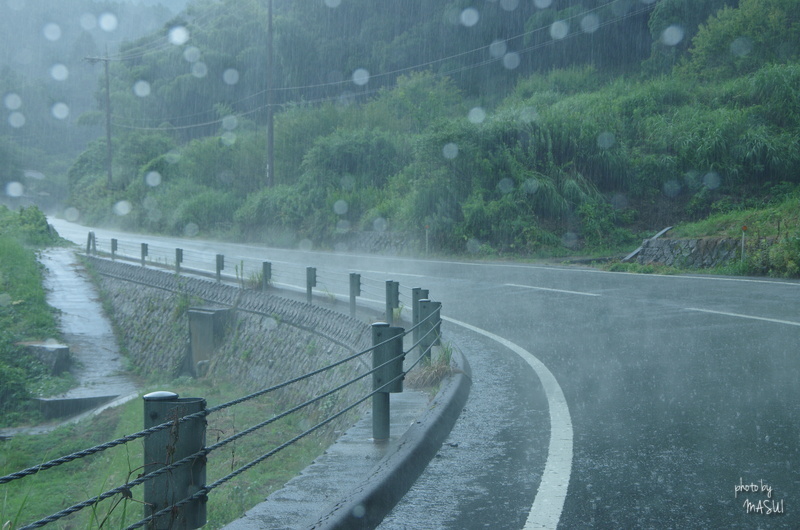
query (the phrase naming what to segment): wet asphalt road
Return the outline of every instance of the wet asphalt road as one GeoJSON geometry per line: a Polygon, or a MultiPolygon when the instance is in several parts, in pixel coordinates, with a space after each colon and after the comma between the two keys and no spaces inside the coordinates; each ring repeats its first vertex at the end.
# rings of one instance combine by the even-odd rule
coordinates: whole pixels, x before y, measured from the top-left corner
{"type": "MultiPolygon", "coordinates": [[[[276,271],[296,263],[297,284],[305,266],[318,266],[327,290],[346,293],[346,271],[358,271],[366,278],[398,280],[405,287],[422,286],[443,303],[443,315],[500,336],[530,353],[551,371],[566,399],[573,447],[570,461],[556,464],[567,471],[567,495],[562,504],[550,483],[539,484],[550,455],[551,402],[531,366],[520,354],[481,334],[448,323],[445,336],[466,351],[475,377],[467,407],[440,453],[400,505],[384,520],[383,528],[523,528],[534,502],[548,501],[562,528],[797,528],[800,499],[800,363],[797,345],[800,338],[800,284],[791,281],[649,276],[607,273],[578,268],[401,260],[269,250],[226,244],[151,239],[151,255],[161,244],[168,258],[178,244],[213,264],[213,253],[272,261],[276,271]]],[[[380,288],[371,288],[363,297],[381,300],[380,288]]],[[[85,242],[86,228],[76,230],[76,241],[85,242]]]]}

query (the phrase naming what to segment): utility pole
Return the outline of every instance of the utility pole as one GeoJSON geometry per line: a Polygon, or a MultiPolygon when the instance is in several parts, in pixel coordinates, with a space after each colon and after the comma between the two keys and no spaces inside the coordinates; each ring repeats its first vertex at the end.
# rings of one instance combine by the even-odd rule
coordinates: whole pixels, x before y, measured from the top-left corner
{"type": "Polygon", "coordinates": [[[266,84],[267,106],[267,186],[270,187],[274,186],[274,134],[273,111],[272,103],[273,97],[272,93],[273,83],[273,0],[268,0],[267,44],[267,80],[266,84]]]}
{"type": "Polygon", "coordinates": [[[107,170],[107,187],[110,191],[112,187],[112,155],[111,132],[111,114],[110,91],[109,68],[109,60],[107,46],[105,57],[87,57],[84,59],[91,64],[95,64],[100,61],[104,62],[105,84],[105,100],[106,122],[106,132],[107,154],[106,158],[107,170]]]}

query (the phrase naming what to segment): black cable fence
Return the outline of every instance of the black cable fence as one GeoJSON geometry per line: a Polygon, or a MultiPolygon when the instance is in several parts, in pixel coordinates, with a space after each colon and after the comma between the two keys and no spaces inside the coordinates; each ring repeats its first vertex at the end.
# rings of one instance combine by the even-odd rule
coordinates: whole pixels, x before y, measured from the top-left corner
{"type": "MultiPolygon", "coordinates": [[[[373,399],[373,437],[376,442],[387,440],[389,433],[389,394],[403,391],[403,381],[410,372],[422,364],[430,362],[432,349],[440,340],[441,320],[439,303],[427,299],[427,291],[415,288],[412,292],[414,315],[413,324],[408,330],[383,322],[372,324],[372,346],[354,353],[320,368],[227,402],[208,408],[203,398],[181,398],[170,392],[156,392],[144,396],[146,429],[0,477],[0,485],[23,479],[62,465],[141,439],[144,443],[144,472],[134,479],[19,528],[25,529],[42,527],[116,496],[122,499],[133,499],[132,489],[144,484],[144,517],[127,528],[137,528],[154,523],[159,527],[179,524],[187,528],[196,528],[204,524],[208,497],[214,490],[353,410],[369,399],[373,399]],[[205,443],[207,418],[217,413],[296,384],[360,359],[372,352],[372,367],[362,373],[298,403],[233,435],[209,445],[205,443]],[[372,375],[372,390],[359,396],[336,411],[327,411],[327,415],[315,424],[210,483],[205,483],[205,465],[212,454],[289,416],[321,402],[372,375]],[[404,368],[404,361],[413,351],[417,357],[404,368]],[[188,407],[200,407],[195,411],[184,414],[188,407]]],[[[387,300],[387,310],[397,299],[396,281],[386,283],[387,296],[394,296],[394,302],[387,300]]],[[[111,243],[108,255],[118,259],[136,259],[118,254],[119,244],[111,243]]],[[[88,253],[97,255],[96,240],[91,232],[87,242],[88,253]]],[[[354,295],[352,273],[350,279],[350,296],[354,295]]],[[[149,250],[142,243],[142,260],[149,250]]]]}

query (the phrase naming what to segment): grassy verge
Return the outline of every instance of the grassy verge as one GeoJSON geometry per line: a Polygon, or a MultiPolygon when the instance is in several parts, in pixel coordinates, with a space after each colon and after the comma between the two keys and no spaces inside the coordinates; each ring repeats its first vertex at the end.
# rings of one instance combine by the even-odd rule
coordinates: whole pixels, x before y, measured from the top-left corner
{"type": "MultiPolygon", "coordinates": [[[[143,440],[135,441],[0,487],[0,526],[11,521],[11,529],[27,524],[136,478],[143,463],[143,440]]],[[[0,476],[143,429],[142,401],[138,399],[77,424],[65,426],[45,435],[19,437],[0,443],[0,476]]],[[[209,493],[207,528],[218,528],[237,518],[297,474],[333,442],[312,434],[209,493]]],[[[291,415],[210,454],[207,469],[207,483],[211,483],[272,449],[311,426],[301,413],[291,415]]],[[[66,517],[55,524],[61,528],[123,527],[138,521],[143,515],[143,486],[132,488],[130,499],[120,495],[66,517]]],[[[276,411],[272,402],[265,396],[208,416],[207,446],[274,416],[276,411]]],[[[209,407],[241,396],[241,389],[233,385],[220,385],[181,379],[169,384],[151,388],[145,392],[167,388],[185,397],[205,397],[209,407]]]]}
{"type": "Polygon", "coordinates": [[[55,312],[47,303],[42,281],[43,272],[35,254],[37,246],[56,241],[57,237],[50,233],[45,220],[43,229],[40,221],[45,217],[39,212],[30,213],[30,209],[17,213],[0,206],[0,297],[0,426],[10,426],[36,419],[37,412],[28,407],[28,398],[33,395],[42,395],[65,390],[74,384],[72,378],[68,375],[57,377],[50,375],[42,364],[16,343],[23,341],[59,339],[60,335],[56,325],[55,312]]]}

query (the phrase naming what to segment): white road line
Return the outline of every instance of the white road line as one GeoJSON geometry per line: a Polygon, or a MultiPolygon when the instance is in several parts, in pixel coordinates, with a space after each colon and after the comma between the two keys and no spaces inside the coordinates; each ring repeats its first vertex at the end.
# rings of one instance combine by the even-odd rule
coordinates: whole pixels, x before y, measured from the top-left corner
{"type": "Polygon", "coordinates": [[[557,527],[563,508],[570,480],[573,451],[573,431],[569,409],[563,391],[554,376],[544,364],[532,354],[516,344],[490,332],[463,322],[442,315],[442,319],[480,334],[493,340],[512,350],[531,366],[541,381],[548,403],[551,426],[548,454],[545,466],[537,493],[523,529],[553,529],[557,527]]]}
{"type": "Polygon", "coordinates": [[[525,288],[535,290],[549,291],[562,293],[597,297],[602,296],[599,294],[591,293],[575,291],[558,289],[541,287],[526,285],[516,284],[503,284],[506,286],[512,287],[525,288]]]}
{"type": "Polygon", "coordinates": [[[768,318],[727,312],[718,311],[696,308],[686,308],[686,310],[708,313],[741,318],[763,321],[794,326],[800,326],[800,322],[768,318]]]}

